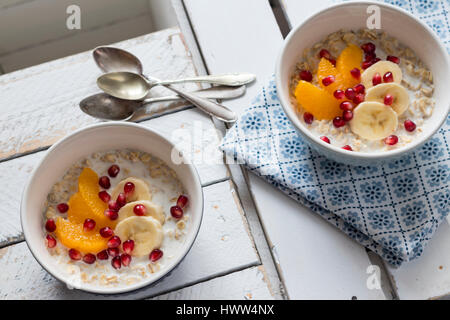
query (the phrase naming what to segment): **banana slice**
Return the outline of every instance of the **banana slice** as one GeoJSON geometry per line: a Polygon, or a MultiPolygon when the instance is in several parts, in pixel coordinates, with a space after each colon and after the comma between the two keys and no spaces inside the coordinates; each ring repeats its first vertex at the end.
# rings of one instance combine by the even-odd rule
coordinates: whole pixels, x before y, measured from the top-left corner
{"type": "Polygon", "coordinates": [[[392,134],[396,130],[398,123],[397,113],[390,107],[378,102],[368,101],[360,104],[353,112],[353,118],[350,122],[351,130],[363,138],[370,140],[376,140],[384,138],[392,134]]]}
{"type": "Polygon", "coordinates": [[[361,81],[363,85],[364,85],[366,89],[373,87],[372,79],[375,74],[379,73],[382,78],[386,72],[391,72],[393,76],[393,83],[401,83],[402,77],[402,72],[399,66],[393,62],[387,61],[380,61],[367,68],[361,75],[361,81]]]}
{"type": "Polygon", "coordinates": [[[118,218],[117,223],[127,218],[135,215],[134,211],[134,207],[139,204],[145,206],[146,210],[146,216],[150,216],[154,218],[159,221],[162,225],[165,221],[165,217],[162,206],[154,204],[153,202],[146,200],[141,200],[128,203],[119,210],[118,214],[118,218]]]}
{"type": "Polygon", "coordinates": [[[160,247],[163,240],[163,231],[160,222],[151,216],[133,216],[125,219],[118,223],[114,231],[115,235],[119,236],[122,242],[130,239],[134,241],[134,248],[132,252],[132,256],[141,256],[148,255],[153,250],[160,247]]]}
{"type": "Polygon", "coordinates": [[[384,83],[371,88],[367,91],[365,99],[367,101],[374,101],[379,102],[384,104],[384,99],[387,94],[394,96],[393,102],[391,106],[394,111],[399,115],[403,113],[408,109],[410,101],[408,92],[404,87],[398,84],[394,83],[384,83]]]}
{"type": "Polygon", "coordinates": [[[142,180],[134,177],[130,177],[123,180],[116,185],[111,194],[111,199],[116,200],[119,193],[124,192],[124,185],[128,182],[132,182],[135,186],[135,190],[131,195],[127,197],[127,201],[130,202],[140,200],[151,200],[152,198],[148,185],[142,180]]]}

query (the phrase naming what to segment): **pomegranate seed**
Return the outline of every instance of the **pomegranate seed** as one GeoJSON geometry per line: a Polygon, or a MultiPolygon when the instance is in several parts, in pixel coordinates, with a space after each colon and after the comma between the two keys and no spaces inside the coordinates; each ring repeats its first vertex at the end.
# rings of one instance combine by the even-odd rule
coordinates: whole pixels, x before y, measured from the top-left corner
{"type": "Polygon", "coordinates": [[[353,99],[353,102],[357,105],[364,101],[365,99],[365,95],[361,93],[358,94],[357,93],[353,99]]]}
{"type": "Polygon", "coordinates": [[[348,151],[353,151],[352,147],[348,145],[346,145],[341,148],[348,151]]]}
{"type": "Polygon", "coordinates": [[[155,249],[150,253],[149,258],[152,262],[155,262],[160,259],[163,255],[163,251],[162,251],[159,249],[155,249]]]}
{"type": "Polygon", "coordinates": [[[336,99],[340,99],[344,98],[345,94],[343,90],[342,90],[339,89],[335,90],[333,94],[336,99]]]}
{"type": "Polygon", "coordinates": [[[321,136],[320,139],[325,142],[329,144],[330,144],[330,139],[329,138],[325,136],[321,136]]]}
{"type": "Polygon", "coordinates": [[[107,251],[108,255],[112,257],[114,257],[119,256],[120,252],[119,248],[108,248],[107,251]]]}
{"type": "Polygon", "coordinates": [[[382,79],[380,73],[375,73],[375,74],[372,79],[372,83],[374,87],[375,86],[381,83],[382,81],[382,79]]]}
{"type": "Polygon", "coordinates": [[[349,121],[352,120],[353,116],[353,112],[349,110],[347,110],[343,112],[343,116],[342,116],[345,121],[349,121]]]}
{"type": "Polygon", "coordinates": [[[340,104],[340,109],[345,110],[351,110],[349,111],[353,110],[354,107],[352,103],[348,101],[345,101],[340,104]]]}
{"type": "Polygon", "coordinates": [[[365,86],[362,84],[357,84],[354,88],[354,89],[356,93],[360,93],[364,94],[365,92],[365,86]]]}
{"type": "Polygon", "coordinates": [[[115,210],[110,209],[106,209],[104,212],[104,215],[109,218],[109,219],[114,221],[115,220],[118,218],[118,212],[115,210]]]}
{"type": "Polygon", "coordinates": [[[132,250],[133,252],[134,246],[134,241],[132,240],[127,240],[122,244],[123,250],[124,252],[128,254],[131,254],[132,250]]]}
{"type": "Polygon", "coordinates": [[[408,119],[404,121],[404,126],[407,131],[410,132],[414,131],[416,128],[416,124],[412,121],[408,119]]]}
{"type": "Polygon", "coordinates": [[[376,54],[373,52],[368,52],[370,53],[366,53],[364,57],[364,61],[374,61],[376,58],[376,54]]]}
{"type": "Polygon", "coordinates": [[[390,72],[386,72],[383,77],[383,81],[389,83],[389,82],[393,82],[394,81],[393,74],[390,72]]]}
{"type": "Polygon", "coordinates": [[[314,118],[314,117],[311,113],[307,112],[306,111],[303,115],[303,116],[305,123],[310,124],[313,122],[314,118]]]}
{"type": "Polygon", "coordinates": [[[120,208],[120,207],[117,202],[118,201],[110,200],[108,203],[108,208],[112,210],[118,211],[120,208]]]}
{"type": "Polygon", "coordinates": [[[399,58],[395,56],[394,56],[391,55],[387,56],[386,60],[390,61],[394,63],[399,64],[400,62],[400,58],[399,58]]]}
{"type": "Polygon", "coordinates": [[[355,69],[350,70],[351,75],[356,79],[360,79],[361,74],[359,69],[357,68],[353,68],[355,69]]]}
{"type": "Polygon", "coordinates": [[[88,264],[93,264],[96,260],[96,256],[94,254],[90,253],[86,254],[83,258],[83,261],[88,264]]]}
{"type": "Polygon", "coordinates": [[[119,166],[115,165],[113,165],[109,167],[108,171],[108,175],[113,178],[117,176],[120,171],[120,170],[119,166]]]}
{"type": "Polygon", "coordinates": [[[70,249],[68,253],[69,253],[69,257],[73,260],[81,260],[82,257],[81,254],[78,250],[74,249],[70,249]]]}
{"type": "Polygon", "coordinates": [[[49,235],[47,235],[46,238],[47,247],[49,248],[53,248],[55,247],[57,243],[55,238],[53,236],[49,235]]]}
{"type": "Polygon", "coordinates": [[[126,182],[128,183],[125,183],[124,188],[125,195],[128,196],[132,195],[135,189],[135,187],[134,183],[130,182],[126,182]]]}
{"type": "Polygon", "coordinates": [[[376,58],[372,61],[374,65],[376,63],[382,60],[380,58],[376,58]]]}
{"type": "Polygon", "coordinates": [[[361,44],[361,49],[366,53],[370,53],[375,51],[376,50],[376,46],[373,43],[369,42],[367,43],[366,43],[362,45],[361,44]]]}
{"type": "Polygon", "coordinates": [[[100,260],[107,260],[109,257],[107,250],[103,250],[98,253],[97,254],[97,258],[100,260]]]}
{"type": "Polygon", "coordinates": [[[113,230],[109,227],[104,227],[99,230],[100,235],[104,238],[108,238],[113,236],[114,234],[113,230]]]}
{"type": "Polygon", "coordinates": [[[126,203],[126,195],[123,193],[119,193],[119,194],[116,200],[117,206],[119,206],[119,208],[123,207],[126,203]]]}
{"type": "Polygon", "coordinates": [[[107,191],[100,191],[98,195],[101,200],[106,203],[108,203],[111,199],[111,197],[107,191]]]}
{"type": "Polygon", "coordinates": [[[387,137],[386,136],[385,140],[384,140],[387,145],[393,145],[397,144],[398,140],[398,137],[395,135],[391,135],[387,137]]]}
{"type": "Polygon", "coordinates": [[[115,248],[119,247],[121,243],[121,239],[117,236],[114,236],[108,240],[107,244],[108,248],[115,248]]]}
{"type": "Polygon", "coordinates": [[[348,88],[345,90],[345,94],[346,98],[350,99],[351,100],[355,97],[356,93],[354,89],[352,88],[348,88]]]}
{"type": "Polygon", "coordinates": [[[300,71],[299,75],[301,80],[308,81],[306,82],[311,82],[313,78],[312,73],[310,71],[306,70],[301,70],[303,71],[300,71]]]}
{"type": "Polygon", "coordinates": [[[136,214],[134,215],[140,216],[144,216],[146,214],[147,210],[145,206],[141,204],[138,204],[134,206],[133,211],[136,214]]]}
{"type": "Polygon", "coordinates": [[[180,195],[177,200],[177,206],[181,207],[182,208],[183,208],[187,205],[188,201],[188,197],[184,195],[180,195]]]}
{"type": "Polygon", "coordinates": [[[125,253],[120,256],[120,257],[122,265],[126,267],[130,265],[132,259],[130,255],[125,253]]]}
{"type": "Polygon", "coordinates": [[[57,205],[57,208],[60,213],[64,213],[68,211],[69,207],[68,204],[64,203],[61,203],[57,205]]]}
{"type": "Polygon", "coordinates": [[[175,219],[179,219],[183,216],[183,212],[182,208],[181,208],[178,206],[172,206],[170,209],[171,214],[175,219]]]}
{"type": "Polygon", "coordinates": [[[49,219],[46,221],[45,228],[48,232],[54,232],[56,229],[56,225],[54,220],[53,219],[49,219]]]}
{"type": "Polygon", "coordinates": [[[322,79],[322,82],[324,86],[326,86],[330,85],[335,81],[335,77],[331,75],[329,76],[328,76],[322,79]]]}
{"type": "Polygon", "coordinates": [[[96,222],[93,220],[88,218],[88,219],[85,220],[83,226],[84,231],[90,231],[94,229],[96,225],[96,222]]]}
{"type": "Polygon", "coordinates": [[[364,61],[361,66],[364,70],[368,68],[374,64],[374,61],[364,61]]]}
{"type": "Polygon", "coordinates": [[[319,53],[319,57],[321,58],[325,58],[329,60],[331,59],[331,55],[329,51],[325,49],[321,49],[319,53]]]}
{"type": "Polygon", "coordinates": [[[384,104],[389,106],[392,105],[393,101],[393,99],[394,99],[392,95],[388,94],[384,97],[384,104]]]}
{"type": "Polygon", "coordinates": [[[336,60],[334,59],[328,59],[330,62],[331,64],[332,62],[333,66],[336,66],[336,60]]]}
{"type": "Polygon", "coordinates": [[[99,184],[102,188],[107,189],[108,189],[112,186],[111,185],[109,177],[105,176],[101,176],[99,179],[99,184]]]}
{"type": "Polygon", "coordinates": [[[112,260],[111,265],[112,263],[112,266],[116,269],[120,269],[121,267],[121,260],[120,256],[115,256],[112,260]]]}
{"type": "Polygon", "coordinates": [[[341,127],[345,125],[345,120],[338,116],[333,119],[333,125],[337,128],[341,127]]]}

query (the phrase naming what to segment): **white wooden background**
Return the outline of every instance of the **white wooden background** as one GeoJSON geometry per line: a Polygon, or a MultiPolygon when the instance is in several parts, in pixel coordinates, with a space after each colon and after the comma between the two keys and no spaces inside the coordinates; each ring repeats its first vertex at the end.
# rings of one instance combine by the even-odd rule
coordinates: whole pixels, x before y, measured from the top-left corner
{"type": "MultiPolygon", "coordinates": [[[[251,173],[248,178],[249,186],[269,243],[289,297],[294,299],[309,298],[337,298],[348,299],[354,297],[361,299],[429,299],[439,297],[449,297],[450,291],[450,234],[449,226],[445,221],[431,242],[422,258],[398,269],[387,266],[377,257],[311,212],[270,186],[251,173]],[[378,265],[382,271],[382,290],[369,290],[366,285],[367,276],[366,269],[371,264],[378,265]]],[[[258,82],[248,90],[250,94],[238,100],[224,103],[240,111],[246,107],[261,85],[274,71],[274,64],[283,39],[281,32],[286,25],[295,27],[311,14],[337,1],[325,0],[308,1],[290,0],[271,1],[261,0],[249,0],[245,1],[233,0],[183,0],[182,3],[187,13],[189,24],[180,25],[184,34],[191,32],[195,40],[190,43],[191,51],[198,50],[208,71],[213,74],[230,70],[244,70],[258,74],[258,82]],[[285,15],[274,17],[274,12],[281,12],[285,15]]],[[[181,3],[175,0],[175,4],[181,3]]]]}

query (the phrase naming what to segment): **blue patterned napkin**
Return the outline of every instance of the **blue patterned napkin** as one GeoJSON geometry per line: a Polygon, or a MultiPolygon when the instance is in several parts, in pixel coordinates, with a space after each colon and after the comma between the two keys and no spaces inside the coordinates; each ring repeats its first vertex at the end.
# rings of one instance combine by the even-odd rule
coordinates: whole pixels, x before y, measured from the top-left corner
{"type": "MultiPolygon", "coordinates": [[[[236,123],[227,133],[222,143],[221,147],[227,155],[245,164],[247,168],[330,222],[354,239],[383,257],[386,261],[395,266],[419,257],[439,225],[450,211],[450,153],[449,149],[450,137],[450,115],[440,130],[419,150],[400,159],[383,165],[371,167],[350,166],[334,162],[320,155],[310,148],[295,131],[279,103],[273,77],[236,123]]],[[[447,45],[448,50],[450,35],[448,1],[397,0],[389,2],[399,5],[421,17],[431,26],[447,45]]]]}

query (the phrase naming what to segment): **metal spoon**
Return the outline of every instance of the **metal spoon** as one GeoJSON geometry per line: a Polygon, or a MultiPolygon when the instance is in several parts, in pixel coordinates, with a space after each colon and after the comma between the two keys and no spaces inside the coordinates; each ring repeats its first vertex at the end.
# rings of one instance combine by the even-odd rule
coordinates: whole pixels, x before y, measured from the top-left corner
{"type": "MultiPolygon", "coordinates": [[[[142,101],[125,100],[116,98],[104,93],[99,93],[86,98],[81,101],[79,105],[81,110],[91,116],[103,120],[128,120],[132,118],[139,109],[146,106],[151,103],[155,102],[170,101],[183,100],[180,96],[176,95],[150,98],[142,101]]],[[[231,99],[241,96],[245,93],[246,87],[244,86],[233,88],[222,86],[219,86],[193,92],[197,95],[204,98],[219,99],[231,99]]]]}
{"type": "MultiPolygon", "coordinates": [[[[128,72],[116,72],[103,75],[97,79],[97,85],[105,92],[110,95],[117,98],[129,100],[140,100],[145,98],[152,86],[151,82],[160,80],[152,78],[151,77],[149,82],[145,77],[139,74],[128,72]]],[[[206,113],[219,119],[225,122],[235,122],[237,118],[236,114],[228,108],[215,102],[175,88],[170,85],[161,85],[173,91],[206,113]]]]}
{"type": "MultiPolygon", "coordinates": [[[[103,46],[101,47],[97,47],[93,52],[94,59],[101,70],[106,73],[126,71],[143,75],[143,68],[142,64],[138,58],[129,52],[118,48],[103,46]]],[[[244,85],[254,81],[257,77],[253,74],[247,73],[230,73],[232,74],[213,75],[199,76],[173,80],[155,80],[151,82],[151,86],[191,82],[203,82],[217,85],[238,86],[244,85]]]]}
{"type": "MultiPolygon", "coordinates": [[[[95,49],[93,55],[98,66],[103,70],[108,72],[116,70],[121,67],[133,70],[141,75],[143,70],[142,65],[138,58],[126,51],[117,48],[107,47],[100,47],[95,49]]],[[[225,122],[235,122],[237,118],[236,114],[231,110],[224,106],[203,98],[196,97],[195,95],[186,93],[175,88],[169,85],[163,85],[167,88],[175,92],[205,112],[225,122]]],[[[159,81],[158,79],[147,77],[152,81],[159,81]]],[[[142,79],[147,82],[143,77],[142,79]]]]}

